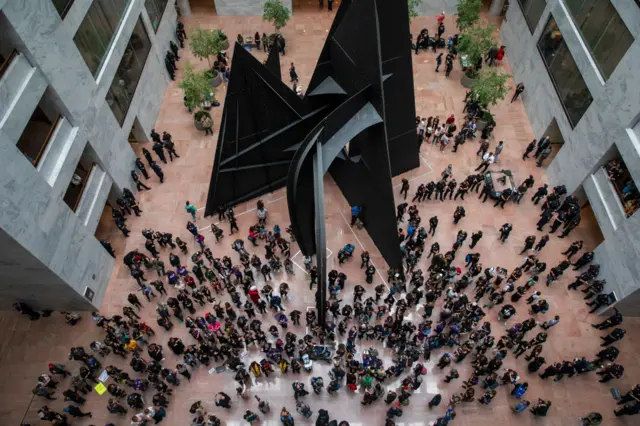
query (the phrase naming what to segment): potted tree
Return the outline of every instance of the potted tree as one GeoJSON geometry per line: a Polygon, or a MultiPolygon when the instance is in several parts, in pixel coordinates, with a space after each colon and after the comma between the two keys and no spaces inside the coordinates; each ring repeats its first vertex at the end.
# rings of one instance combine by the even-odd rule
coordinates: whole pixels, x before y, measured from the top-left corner
{"type": "Polygon", "coordinates": [[[418,7],[422,4],[423,0],[406,0],[408,1],[408,5],[409,19],[410,21],[414,18],[418,16],[418,7]]]}
{"type": "Polygon", "coordinates": [[[225,44],[228,48],[229,43],[227,36],[220,30],[203,30],[198,27],[191,35],[190,46],[194,56],[200,59],[206,59],[208,62],[209,68],[213,77],[211,81],[212,86],[216,87],[222,84],[222,77],[217,70],[212,69],[211,62],[211,57],[216,55],[225,49],[225,44]]]}
{"type": "Polygon", "coordinates": [[[472,97],[478,104],[483,112],[482,116],[477,120],[477,129],[482,130],[489,124],[495,122],[492,115],[489,111],[489,107],[497,104],[498,100],[503,100],[510,88],[506,83],[511,76],[505,73],[499,72],[493,69],[482,69],[474,81],[472,88],[472,97]]]}
{"type": "Polygon", "coordinates": [[[211,104],[217,104],[214,95],[210,79],[211,78],[210,71],[199,72],[194,70],[192,63],[186,62],[183,68],[183,77],[178,86],[184,91],[184,103],[190,112],[197,110],[194,116],[195,122],[195,127],[199,130],[203,130],[200,125],[199,121],[203,113],[210,114],[205,110],[211,107],[211,104]]]}
{"type": "Polygon", "coordinates": [[[461,65],[465,71],[462,77],[462,85],[467,88],[471,88],[474,80],[482,67],[482,60],[487,53],[496,43],[494,36],[495,28],[489,24],[476,23],[476,24],[465,29],[461,34],[458,46],[458,52],[460,56],[461,65]]]}
{"type": "Polygon", "coordinates": [[[227,35],[220,29],[216,29],[218,30],[214,30],[218,39],[219,39],[220,43],[221,50],[227,50],[229,47],[229,43],[227,35]]]}
{"type": "Polygon", "coordinates": [[[457,6],[457,14],[458,16],[456,22],[457,26],[460,31],[463,31],[468,28],[473,26],[480,18],[480,11],[482,7],[482,0],[460,0],[457,6]]]}
{"type": "Polygon", "coordinates": [[[290,12],[288,8],[283,4],[281,0],[267,0],[264,5],[263,14],[263,20],[270,22],[274,25],[276,33],[279,33],[281,28],[285,27],[290,17],[290,12]]]}

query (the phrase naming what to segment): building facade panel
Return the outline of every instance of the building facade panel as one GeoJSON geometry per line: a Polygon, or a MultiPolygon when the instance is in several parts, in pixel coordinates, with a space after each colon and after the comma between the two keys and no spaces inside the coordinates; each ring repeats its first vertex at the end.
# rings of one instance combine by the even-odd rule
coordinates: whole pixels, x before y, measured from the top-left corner
{"type": "Polygon", "coordinates": [[[29,104],[30,108],[15,110],[16,116],[28,121],[38,102],[44,103],[63,117],[48,140],[42,165],[35,168],[16,146],[21,131],[14,126],[3,126],[2,122],[12,118],[13,114],[0,114],[0,174],[1,190],[0,226],[7,248],[20,247],[16,258],[0,265],[0,274],[20,280],[23,286],[0,290],[0,308],[7,308],[17,299],[26,301],[39,308],[66,309],[89,309],[100,304],[110,276],[114,261],[95,238],[94,233],[108,197],[124,188],[135,188],[129,177],[136,157],[128,142],[129,133],[136,117],[147,135],[154,125],[169,78],[164,67],[164,56],[169,48],[169,41],[175,39],[176,12],[171,1],[167,3],[156,32],[147,15],[143,0],[129,0],[102,66],[94,78],[73,40],[93,0],[75,0],[62,20],[50,0],[0,1],[1,41],[5,47],[15,48],[37,75],[41,76],[42,84],[25,83],[22,90],[9,91],[7,95],[15,100],[15,105],[29,104]],[[143,24],[151,43],[151,48],[121,126],[107,103],[106,96],[135,26],[139,21],[143,24]],[[87,172],[82,191],[72,208],[62,200],[79,163],[83,163],[87,172]],[[96,295],[91,303],[82,296],[87,285],[96,295]],[[47,291],[37,292],[38,286],[45,286],[47,291]]]}

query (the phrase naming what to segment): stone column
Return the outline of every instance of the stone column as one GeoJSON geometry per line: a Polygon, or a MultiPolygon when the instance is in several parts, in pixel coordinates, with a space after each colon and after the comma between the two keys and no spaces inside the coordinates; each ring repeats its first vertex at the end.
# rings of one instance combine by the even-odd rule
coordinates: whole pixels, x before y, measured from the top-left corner
{"type": "Polygon", "coordinates": [[[494,16],[498,16],[501,14],[504,4],[504,0],[493,0],[490,7],[489,12],[490,15],[494,16]]]}
{"type": "Polygon", "coordinates": [[[187,16],[191,14],[191,12],[189,0],[177,0],[177,3],[180,10],[181,15],[183,16],[187,16]]]}

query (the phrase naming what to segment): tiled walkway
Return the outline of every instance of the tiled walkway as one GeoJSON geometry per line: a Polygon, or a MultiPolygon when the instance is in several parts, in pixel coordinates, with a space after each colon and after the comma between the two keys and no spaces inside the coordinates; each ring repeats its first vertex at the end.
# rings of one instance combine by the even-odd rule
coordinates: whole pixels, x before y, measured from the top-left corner
{"type": "MultiPolygon", "coordinates": [[[[194,244],[184,226],[189,216],[184,212],[185,199],[204,207],[217,137],[206,137],[194,128],[192,118],[182,105],[182,94],[175,83],[167,89],[156,129],[172,133],[181,158],[164,167],[166,178],[162,186],[155,177],[149,180],[152,190],[139,196],[143,217],[128,220],[132,235],[125,241],[107,216],[100,226],[99,235],[111,240],[119,256],[135,248],[144,250],[141,229],[151,228],[182,237],[193,248],[194,244]]],[[[66,360],[70,346],[83,345],[88,351],[88,342],[101,337],[87,315],[74,329],[65,325],[59,315],[32,323],[12,314],[5,314],[0,325],[0,376],[4,382],[0,390],[0,425],[18,425],[26,414],[25,423],[38,424],[35,411],[47,401],[30,396],[37,375],[46,371],[47,362],[64,362],[75,372],[80,366],[66,360]]],[[[599,384],[594,374],[579,376],[556,383],[527,374],[525,361],[508,355],[504,366],[517,370],[530,387],[526,398],[533,401],[539,396],[554,401],[547,418],[535,418],[528,413],[514,415],[509,408],[517,402],[503,386],[490,407],[473,402],[459,405],[454,425],[575,425],[578,417],[594,410],[605,414],[605,424],[634,424],[632,420],[613,420],[614,403],[609,393],[610,385],[599,384]]],[[[527,199],[519,206],[510,203],[504,210],[494,209],[490,203],[482,204],[475,196],[468,196],[464,202],[423,202],[419,206],[424,221],[435,214],[441,218],[435,238],[446,251],[453,244],[458,228],[471,233],[481,229],[485,235],[476,248],[485,264],[512,269],[521,263],[520,251],[526,236],[536,233],[534,224],[540,211],[527,199]],[[498,228],[505,222],[513,223],[514,230],[507,244],[498,242],[498,228]],[[455,227],[450,218],[457,204],[465,205],[467,216],[455,227]]],[[[549,362],[583,356],[592,357],[598,351],[598,333],[588,325],[598,319],[588,313],[580,294],[566,290],[573,271],[549,288],[539,285],[552,310],[540,321],[559,313],[562,322],[551,330],[543,354],[549,362]]],[[[184,381],[174,394],[164,425],[191,425],[190,405],[198,399],[229,426],[241,425],[245,407],[256,410],[255,400],[235,401],[233,410],[222,412],[214,407],[213,397],[219,390],[234,395],[235,384],[228,373],[210,374],[203,368],[196,369],[191,384],[184,381]]],[[[445,117],[454,112],[460,119],[465,91],[460,84],[460,71],[456,69],[449,78],[436,73],[433,53],[422,53],[414,59],[417,115],[445,117]]],[[[287,40],[287,56],[282,58],[283,76],[287,76],[289,62],[294,60],[303,88],[308,84],[333,14],[314,11],[296,13],[283,32],[287,40]]],[[[521,103],[502,102],[492,110],[498,122],[492,147],[504,139],[506,147],[496,168],[511,168],[518,183],[532,173],[537,185],[545,181],[544,170],[520,159],[523,149],[533,136],[521,103]]],[[[374,285],[386,279],[386,266],[366,233],[348,227],[349,207],[330,177],[326,176],[325,195],[329,268],[337,267],[336,253],[346,242],[355,244],[357,259],[362,249],[368,250],[381,275],[375,277],[374,285]]],[[[470,375],[469,361],[456,366],[462,378],[446,385],[443,381],[445,373],[434,366],[443,351],[435,351],[427,366],[429,373],[397,424],[425,425],[444,413],[444,404],[430,412],[426,405],[433,395],[441,392],[444,402],[460,390],[461,382],[470,375]]],[[[422,167],[407,173],[413,191],[421,183],[436,179],[447,164],[453,164],[455,177],[459,182],[478,165],[476,141],[465,144],[457,154],[428,145],[421,147],[422,167]]],[[[351,425],[382,425],[387,407],[382,401],[368,407],[359,406],[360,394],[343,389],[337,394],[305,397],[313,411],[326,407],[334,419],[349,421],[351,425]]],[[[222,28],[232,40],[239,32],[246,35],[271,30],[259,17],[217,17],[207,13],[206,7],[198,5],[184,22],[189,30],[197,27],[222,28]]],[[[285,405],[294,413],[291,383],[298,375],[283,376],[278,373],[269,379],[259,378],[249,392],[271,402],[273,412],[285,405]]],[[[569,239],[559,240],[554,235],[540,257],[551,266],[558,263],[571,240],[582,238],[589,249],[599,240],[595,219],[589,215],[569,239]]],[[[120,312],[128,293],[137,289],[125,266],[117,262],[101,311],[107,316],[120,312]]],[[[624,322],[629,332],[621,345],[620,362],[627,368],[624,379],[612,383],[624,391],[640,380],[638,369],[640,342],[630,320],[624,322]]],[[[286,281],[291,285],[293,298],[285,303],[286,308],[304,310],[314,302],[303,268],[296,268],[295,276],[275,275],[274,284],[286,281]]],[[[91,394],[84,410],[94,412],[94,418],[73,420],[73,425],[128,425],[133,409],[127,418],[108,415],[105,408],[108,395],[91,394]]],[[[289,223],[284,189],[263,197],[269,211],[269,225],[279,224],[284,229],[289,223]]],[[[146,303],[141,315],[158,333],[155,341],[165,344],[170,336],[178,336],[190,343],[184,327],[177,326],[171,334],[156,326],[154,306],[146,303]]],[[[339,268],[350,277],[343,296],[346,303],[352,300],[352,287],[365,279],[356,259],[339,268]]],[[[236,207],[242,238],[256,220],[253,201],[236,207]]],[[[203,233],[217,258],[227,254],[237,261],[230,248],[231,236],[216,245],[209,231],[203,233]]],[[[495,308],[487,314],[497,338],[503,334],[504,325],[497,321],[495,308]]],[[[417,18],[412,25],[414,35],[423,27],[434,27],[435,18],[417,18]]],[[[264,424],[280,425],[276,412],[262,418],[264,424]]],[[[519,321],[528,317],[523,300],[517,304],[519,321]]],[[[313,375],[326,375],[327,366],[315,363],[313,375]]],[[[208,228],[213,218],[198,217],[198,226],[208,228]]],[[[167,365],[174,366],[179,360],[167,349],[167,365]]],[[[60,412],[64,405],[61,399],[48,405],[60,412]]],[[[222,107],[212,112],[217,130],[222,107]]],[[[262,358],[255,349],[248,352],[247,360],[262,358]]],[[[185,48],[179,67],[188,59],[196,63],[185,48]]],[[[392,354],[378,346],[387,363],[392,354]]],[[[218,99],[224,100],[225,86],[218,88],[218,99]]],[[[264,256],[262,246],[248,251],[264,256]]],[[[311,424],[295,413],[296,423],[311,424]]],[[[104,365],[124,363],[111,357],[104,365]]],[[[459,252],[458,265],[469,250],[459,252]]],[[[306,331],[301,327],[291,329],[300,335],[306,331]]],[[[302,266],[300,253],[292,259],[302,266]]],[[[448,28],[455,27],[451,19],[446,20],[448,28]]],[[[168,251],[161,252],[168,265],[168,251]]],[[[399,383],[386,382],[385,386],[394,387],[399,383]]],[[[264,316],[265,322],[272,322],[271,315],[264,316]]],[[[257,51],[256,56],[262,61],[264,54],[257,51]]],[[[308,374],[298,378],[308,383],[308,374]]],[[[60,386],[64,391],[69,379],[60,386]]]]}

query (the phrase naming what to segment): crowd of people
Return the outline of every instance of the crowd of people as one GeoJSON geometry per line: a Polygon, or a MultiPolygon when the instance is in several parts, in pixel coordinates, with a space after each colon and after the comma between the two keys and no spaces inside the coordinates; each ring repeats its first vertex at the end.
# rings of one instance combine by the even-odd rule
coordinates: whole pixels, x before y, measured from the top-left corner
{"type": "MultiPolygon", "coordinates": [[[[327,324],[320,325],[316,310],[301,311],[290,308],[290,297],[307,290],[288,286],[286,278],[296,275],[290,247],[296,243],[290,226],[282,233],[278,224],[270,223],[266,203],[257,201],[255,224],[248,228],[246,240],[237,238],[230,244],[236,254],[219,256],[218,244],[226,242],[222,223],[227,223],[230,235],[241,232],[232,206],[218,209],[218,223],[211,224],[210,237],[198,226],[197,209],[188,200],[184,207],[190,219],[185,226],[194,239],[188,243],[167,232],[143,229],[144,245],[121,256],[131,275],[132,290],[120,314],[106,316],[94,311],[92,318],[104,337],[70,349],[68,366],[52,362],[33,390],[37,397],[55,401],[59,386],[68,405],[60,413],[44,405],[37,411],[40,418],[58,426],[70,424],[68,417],[93,416],[81,408],[103,370],[109,378],[107,408],[116,424],[118,416],[126,416],[132,426],[163,422],[175,393],[183,391],[198,368],[229,375],[235,381],[236,399],[222,391],[216,393],[214,405],[224,410],[240,403],[244,420],[253,425],[272,411],[268,398],[247,397],[253,382],[274,375],[291,376],[291,405],[275,409],[285,426],[295,425],[289,407],[305,418],[312,417],[308,387],[316,394],[360,391],[362,405],[387,404],[384,426],[392,426],[411,402],[423,397],[418,393],[433,357],[433,369],[447,372],[443,381],[451,388],[460,378],[461,386],[444,404],[442,394],[431,395],[422,402],[440,413],[434,425],[445,426],[455,418],[460,404],[491,404],[498,392],[509,393],[515,415],[527,410],[534,416],[546,416],[555,406],[546,395],[528,395],[529,382],[553,377],[555,381],[595,372],[603,384],[624,376],[624,367],[616,362],[620,352],[614,344],[624,338],[623,317],[618,311],[593,327],[604,332],[600,352],[566,360],[547,360],[543,353],[560,319],[542,293],[559,280],[571,268],[579,274],[567,288],[581,291],[593,312],[612,303],[592,253],[584,249],[582,241],[573,241],[562,254],[567,258],[549,268],[540,255],[554,232],[563,229],[558,238],[568,237],[580,222],[579,202],[560,185],[550,189],[544,183],[528,201],[524,196],[536,183],[530,175],[514,189],[496,190],[494,179],[486,173],[498,160],[505,143],[488,150],[493,124],[483,129],[477,155],[483,159],[479,167],[466,176],[456,176],[452,164],[443,170],[438,180],[418,185],[410,204],[403,201],[397,206],[398,240],[404,263],[387,271],[387,281],[377,280],[370,254],[349,243],[338,249],[338,267],[328,272],[327,324]],[[535,224],[540,232],[551,222],[550,230],[540,238],[533,234],[524,239],[522,264],[510,271],[498,265],[483,265],[481,252],[472,251],[484,236],[482,230],[469,231],[463,201],[470,192],[495,201],[495,209],[509,202],[541,207],[540,220],[535,224]],[[457,204],[451,220],[458,226],[455,243],[450,249],[441,248],[436,236],[440,218],[420,216],[419,204],[448,201],[457,204]],[[363,276],[350,278],[339,268],[359,255],[363,276]],[[508,355],[526,360],[526,373],[503,366],[508,355]],[[331,367],[327,377],[313,375],[313,361],[327,361],[331,367]],[[146,319],[152,315],[169,340],[164,346],[146,319]],[[468,358],[473,372],[462,379],[456,367],[468,358]],[[110,360],[116,356],[126,360],[129,368],[117,368],[110,360]],[[186,327],[188,339],[175,336],[175,324],[186,327]],[[377,343],[392,351],[391,359],[379,355],[377,343]],[[513,322],[517,312],[526,312],[526,320],[513,322]],[[494,318],[505,327],[491,326],[494,318]]],[[[440,124],[438,117],[416,120],[418,138],[444,150],[457,129],[453,114],[440,124]]],[[[117,228],[128,238],[127,216],[142,213],[133,193],[126,189],[113,210],[117,228]]],[[[219,426],[222,422],[208,401],[195,401],[189,411],[194,426],[219,426]]],[[[640,414],[640,384],[618,397],[615,416],[640,414]]],[[[152,131],[153,150],[163,164],[177,156],[170,134],[152,131]]],[[[471,113],[456,136],[453,150],[476,135],[475,107],[471,98],[465,108],[471,113]]],[[[347,414],[318,409],[316,426],[348,426],[347,414]]],[[[139,157],[132,175],[138,190],[147,190],[148,172],[139,157]]],[[[318,271],[311,258],[303,258],[310,291],[317,290],[318,271]]],[[[534,151],[537,159],[549,148],[548,138],[528,144],[523,161],[534,151]]],[[[601,425],[604,416],[592,411],[579,419],[584,426],[601,425]]],[[[145,148],[143,155],[162,183],[164,174],[145,148]]],[[[499,230],[501,243],[507,242],[514,225],[506,222],[499,230]]],[[[410,197],[411,183],[403,178],[399,197],[410,197]]],[[[360,226],[360,206],[353,206],[351,226],[360,226]]],[[[105,248],[115,257],[114,249],[104,240],[105,248]]],[[[36,315],[24,306],[24,315],[36,315]]]]}

